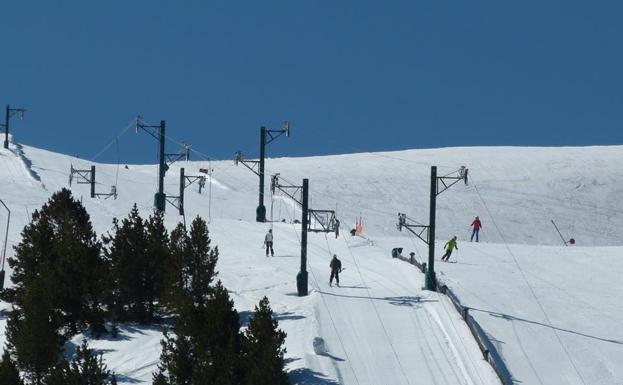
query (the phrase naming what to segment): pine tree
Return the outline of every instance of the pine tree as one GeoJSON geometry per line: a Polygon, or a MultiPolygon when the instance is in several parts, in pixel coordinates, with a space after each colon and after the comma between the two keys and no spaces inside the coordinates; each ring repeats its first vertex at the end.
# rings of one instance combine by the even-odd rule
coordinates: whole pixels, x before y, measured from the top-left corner
{"type": "Polygon", "coordinates": [[[8,350],[5,349],[1,360],[0,361],[0,384],[5,385],[23,385],[23,382],[20,377],[19,372],[16,365],[11,356],[8,350]]]}
{"type": "Polygon", "coordinates": [[[111,316],[114,321],[126,321],[131,320],[145,323],[151,321],[147,310],[148,295],[145,287],[147,272],[147,252],[148,244],[144,220],[140,217],[136,203],[127,217],[120,222],[116,218],[112,221],[116,233],[111,237],[106,237],[103,242],[110,247],[105,251],[110,267],[110,272],[112,292],[109,305],[111,316]]]}
{"type": "Polygon", "coordinates": [[[201,217],[196,217],[191,224],[190,233],[186,232],[185,228],[180,224],[172,231],[169,244],[168,262],[165,268],[163,296],[170,310],[178,311],[179,305],[186,300],[190,300],[195,304],[205,304],[212,289],[211,286],[217,274],[215,269],[219,254],[217,246],[212,249],[206,222],[201,217]]]}
{"type": "Polygon", "coordinates": [[[286,337],[286,333],[278,329],[278,325],[277,321],[273,319],[273,313],[268,300],[265,296],[255,308],[255,312],[251,320],[242,340],[243,351],[242,360],[242,368],[244,375],[243,385],[285,385],[290,383],[284,368],[284,355],[286,350],[283,346],[286,337]]]}
{"type": "Polygon", "coordinates": [[[22,232],[22,241],[15,248],[15,256],[8,259],[13,272],[11,277],[14,287],[2,291],[2,298],[14,304],[19,308],[23,307],[26,287],[32,281],[41,278],[50,278],[48,289],[52,291],[50,297],[54,302],[52,307],[59,310],[66,335],[74,335],[84,326],[89,325],[97,331],[103,330],[103,313],[101,309],[105,271],[100,244],[92,227],[89,216],[81,203],[73,198],[69,190],[63,189],[53,195],[41,209],[34,212],[32,216],[32,222],[26,226],[22,232]]]}
{"type": "Polygon", "coordinates": [[[157,372],[153,377],[152,385],[169,385],[165,376],[162,372],[157,372]]]}
{"type": "Polygon", "coordinates": [[[183,275],[185,256],[188,249],[188,236],[183,225],[180,223],[171,233],[167,255],[168,258],[163,267],[163,286],[161,292],[161,296],[163,304],[169,311],[174,311],[178,308],[182,295],[182,290],[186,285],[183,275]]]}
{"type": "Polygon", "coordinates": [[[239,363],[240,343],[240,330],[239,316],[227,291],[219,281],[208,297],[205,304],[196,304],[189,299],[181,307],[173,328],[173,334],[166,334],[162,343],[162,350],[159,367],[159,372],[153,379],[162,383],[174,385],[194,385],[207,384],[236,385],[240,383],[240,367],[239,363]]]}
{"type": "Polygon", "coordinates": [[[109,384],[110,373],[103,362],[102,355],[98,355],[93,352],[93,350],[88,348],[87,340],[83,340],[81,346],[77,349],[75,358],[73,360],[70,366],[70,370],[80,379],[80,384],[91,385],[104,385],[109,384]]]}
{"type": "Polygon", "coordinates": [[[154,306],[156,301],[160,302],[163,292],[165,269],[166,263],[170,261],[169,252],[169,237],[166,229],[164,225],[164,214],[160,211],[156,210],[153,215],[149,217],[146,226],[146,233],[148,241],[147,247],[146,274],[145,287],[147,291],[149,319],[154,319],[154,306]]]}
{"type": "Polygon", "coordinates": [[[83,340],[82,344],[76,349],[76,354],[71,363],[64,360],[54,367],[45,380],[44,385],[113,385],[116,381],[115,375],[111,376],[104,363],[101,354],[97,354],[91,349],[89,349],[87,341],[83,340]]]}
{"type": "Polygon", "coordinates": [[[217,274],[215,269],[218,258],[218,247],[213,248],[210,246],[211,242],[206,222],[201,217],[197,216],[193,221],[191,225],[188,243],[188,248],[184,265],[183,274],[187,283],[187,289],[194,304],[204,304],[210,292],[210,285],[217,274]]]}
{"type": "Polygon", "coordinates": [[[199,373],[200,383],[212,383],[226,385],[235,385],[240,383],[241,375],[240,361],[241,341],[239,313],[237,312],[226,288],[218,280],[205,307],[200,321],[204,326],[198,334],[197,338],[199,343],[200,369],[199,373]]]}
{"type": "Polygon", "coordinates": [[[6,332],[9,348],[16,353],[18,367],[32,384],[40,385],[47,374],[60,360],[62,347],[64,340],[58,333],[61,324],[59,312],[53,309],[51,296],[53,291],[49,289],[49,282],[42,278],[31,281],[25,289],[22,308],[14,307],[9,316],[6,332]]]}

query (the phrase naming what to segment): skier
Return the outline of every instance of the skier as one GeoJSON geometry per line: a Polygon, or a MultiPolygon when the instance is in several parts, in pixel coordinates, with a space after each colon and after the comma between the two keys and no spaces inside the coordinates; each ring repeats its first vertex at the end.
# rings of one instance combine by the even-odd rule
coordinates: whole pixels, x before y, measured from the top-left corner
{"type": "Polygon", "coordinates": [[[470,226],[471,228],[473,225],[473,231],[470,240],[470,242],[473,241],[474,235],[476,238],[476,242],[479,242],[479,231],[482,227],[481,221],[480,220],[478,216],[477,215],[475,219],[470,226]]]}
{"type": "Polygon", "coordinates": [[[335,225],[334,223],[335,229],[335,238],[337,239],[339,236],[339,232],[340,222],[336,217],[335,221],[335,225]]]}
{"type": "Polygon", "coordinates": [[[342,270],[341,261],[338,259],[336,254],[334,254],[332,259],[330,263],[331,272],[330,279],[330,286],[332,286],[332,282],[334,278],[335,277],[338,288],[339,286],[339,274],[342,270]]]}
{"type": "Polygon", "coordinates": [[[268,233],[266,234],[264,244],[266,248],[266,257],[270,256],[269,255],[269,250],[272,257],[273,255],[274,257],[273,242],[273,238],[272,229],[269,229],[268,233]]]}
{"type": "Polygon", "coordinates": [[[458,251],[457,242],[457,237],[455,236],[445,244],[444,248],[446,249],[446,253],[442,256],[441,260],[444,261],[448,261],[450,256],[451,256],[453,249],[457,249],[458,251]]]}

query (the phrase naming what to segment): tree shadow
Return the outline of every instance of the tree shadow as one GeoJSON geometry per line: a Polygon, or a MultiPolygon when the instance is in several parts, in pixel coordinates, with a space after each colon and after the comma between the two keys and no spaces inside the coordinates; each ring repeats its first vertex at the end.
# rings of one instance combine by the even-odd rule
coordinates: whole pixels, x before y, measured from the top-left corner
{"type": "Polygon", "coordinates": [[[510,321],[516,321],[528,323],[545,327],[564,332],[577,335],[588,338],[598,340],[604,342],[616,344],[623,345],[623,341],[619,340],[609,339],[601,337],[591,335],[583,333],[546,324],[536,321],[534,321],[514,316],[502,313],[481,309],[469,307],[469,311],[473,311],[487,313],[491,316],[504,319],[510,321]]]}
{"type": "Polygon", "coordinates": [[[320,291],[318,292],[324,295],[328,295],[338,297],[350,298],[363,299],[368,299],[388,302],[393,305],[398,306],[404,306],[413,307],[426,302],[438,302],[438,300],[428,299],[424,299],[418,296],[409,296],[387,297],[383,297],[361,296],[353,295],[339,294],[328,292],[320,291]]]}
{"type": "Polygon", "coordinates": [[[93,340],[116,341],[128,341],[133,339],[135,335],[146,335],[145,331],[153,331],[164,332],[165,328],[163,325],[154,324],[148,325],[126,324],[121,324],[116,326],[117,330],[114,336],[111,332],[112,326],[108,325],[108,333],[97,335],[87,331],[84,335],[93,340]]]}
{"type": "Polygon", "coordinates": [[[329,378],[323,374],[312,370],[307,368],[301,368],[290,371],[288,374],[291,383],[298,385],[340,385],[337,381],[329,378]]]}
{"type": "Polygon", "coordinates": [[[335,361],[342,362],[346,361],[345,360],[339,357],[331,355],[331,354],[327,352],[322,352],[324,353],[317,353],[318,356],[322,356],[327,357],[335,361]]]}
{"type": "Polygon", "coordinates": [[[127,376],[122,374],[115,373],[118,383],[128,383],[135,384],[143,382],[139,380],[132,377],[127,376]]]}
{"type": "Polygon", "coordinates": [[[370,289],[370,287],[366,286],[356,285],[358,286],[346,286],[342,285],[338,287],[341,288],[358,289],[370,289]]]}
{"type": "MultiPolygon", "coordinates": [[[[299,320],[307,317],[290,312],[285,312],[283,313],[273,313],[273,319],[278,321],[291,320],[299,320]]],[[[254,311],[240,311],[239,314],[240,323],[243,328],[249,325],[250,320],[254,313],[254,311]]]]}
{"type": "Polygon", "coordinates": [[[298,320],[306,318],[305,316],[295,314],[291,312],[286,312],[282,313],[276,313],[273,318],[278,321],[285,320],[298,320]]]}

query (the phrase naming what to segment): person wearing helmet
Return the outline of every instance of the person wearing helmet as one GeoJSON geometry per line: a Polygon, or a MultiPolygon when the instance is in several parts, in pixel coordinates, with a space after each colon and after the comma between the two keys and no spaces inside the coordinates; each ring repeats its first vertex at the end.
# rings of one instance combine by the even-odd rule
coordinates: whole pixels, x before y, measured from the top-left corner
{"type": "Polygon", "coordinates": [[[455,235],[453,238],[446,243],[444,247],[446,251],[444,255],[441,259],[443,261],[448,261],[448,260],[451,255],[453,250],[456,249],[458,250],[457,243],[457,238],[455,235]]]}
{"type": "Polygon", "coordinates": [[[332,282],[335,277],[337,284],[338,288],[339,286],[339,274],[342,270],[342,268],[341,261],[338,259],[336,254],[334,254],[332,259],[330,263],[331,272],[330,279],[330,286],[332,286],[332,282]]]}
{"type": "Polygon", "coordinates": [[[473,241],[474,235],[476,238],[476,242],[479,242],[479,231],[482,227],[481,221],[480,220],[478,216],[477,215],[475,219],[470,226],[474,227],[473,228],[473,231],[470,240],[470,242],[473,241]]]}
{"type": "Polygon", "coordinates": [[[268,233],[266,234],[264,244],[266,248],[266,257],[270,256],[269,255],[269,250],[272,257],[273,255],[274,257],[273,242],[273,236],[272,229],[269,229],[268,233]]]}

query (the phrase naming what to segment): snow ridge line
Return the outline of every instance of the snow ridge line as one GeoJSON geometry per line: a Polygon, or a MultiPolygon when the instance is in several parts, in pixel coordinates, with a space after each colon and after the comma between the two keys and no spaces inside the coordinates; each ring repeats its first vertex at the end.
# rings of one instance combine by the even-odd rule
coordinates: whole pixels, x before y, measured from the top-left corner
{"type": "Polygon", "coordinates": [[[458,297],[449,287],[438,280],[437,291],[445,295],[450,299],[457,311],[458,311],[471,332],[483,354],[483,358],[491,365],[501,381],[505,385],[513,385],[514,383],[512,376],[504,361],[489,337],[480,325],[469,312],[469,308],[462,305],[458,297]]]}
{"type": "MultiPolygon", "coordinates": [[[[457,295],[445,284],[442,281],[438,280],[436,291],[447,296],[463,320],[467,325],[470,331],[481,351],[485,360],[490,364],[499,378],[503,385],[513,385],[514,383],[512,376],[509,370],[497,349],[483,329],[480,325],[469,312],[469,308],[462,305],[457,295]]],[[[426,269],[426,263],[420,263],[415,257],[407,258],[400,255],[397,258],[415,266],[424,273],[426,269]]]]}
{"type": "Polygon", "coordinates": [[[35,181],[41,184],[44,190],[47,190],[40,177],[37,172],[33,170],[32,165],[32,161],[25,155],[22,144],[17,143],[13,142],[15,149],[13,152],[21,161],[24,168],[28,175],[35,181]]]}

